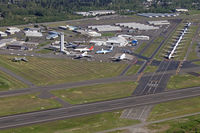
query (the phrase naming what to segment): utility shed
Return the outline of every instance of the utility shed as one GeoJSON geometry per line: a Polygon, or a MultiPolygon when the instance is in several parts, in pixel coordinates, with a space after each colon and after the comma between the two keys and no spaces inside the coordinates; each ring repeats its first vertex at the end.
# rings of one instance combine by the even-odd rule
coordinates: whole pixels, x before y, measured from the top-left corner
{"type": "Polygon", "coordinates": [[[96,30],[100,32],[115,31],[121,31],[122,29],[121,28],[117,26],[105,25],[96,25],[92,26],[88,26],[89,30],[90,29],[96,30]]]}

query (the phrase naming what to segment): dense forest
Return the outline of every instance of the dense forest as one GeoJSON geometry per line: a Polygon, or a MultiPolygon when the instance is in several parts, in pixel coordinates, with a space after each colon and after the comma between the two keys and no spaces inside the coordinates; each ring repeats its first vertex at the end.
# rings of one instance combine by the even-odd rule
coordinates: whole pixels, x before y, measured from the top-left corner
{"type": "Polygon", "coordinates": [[[145,0],[0,0],[0,14],[1,16],[0,21],[0,25],[7,25],[20,24],[40,22],[57,21],[71,19],[81,18],[81,16],[75,15],[74,12],[77,11],[85,11],[103,9],[112,9],[117,11],[121,13],[126,9],[128,9],[135,12],[135,13],[140,12],[172,12],[175,8],[179,8],[198,9],[199,7],[199,0],[153,0],[152,2],[148,2],[145,0]]]}

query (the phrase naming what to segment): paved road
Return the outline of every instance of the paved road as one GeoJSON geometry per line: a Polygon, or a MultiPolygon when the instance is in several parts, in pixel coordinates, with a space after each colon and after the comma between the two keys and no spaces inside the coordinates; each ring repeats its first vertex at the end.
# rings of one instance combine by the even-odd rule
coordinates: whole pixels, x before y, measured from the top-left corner
{"type": "Polygon", "coordinates": [[[2,71],[11,76],[15,78],[25,84],[29,86],[29,87],[33,87],[34,85],[34,84],[20,76],[5,68],[0,66],[0,71],[2,71]]]}
{"type": "Polygon", "coordinates": [[[88,104],[76,105],[71,107],[65,108],[55,109],[43,111],[16,115],[4,117],[0,117],[0,129],[10,128],[20,126],[50,121],[69,118],[75,117],[92,114],[98,113],[115,110],[123,109],[133,107],[137,107],[147,105],[158,104],[158,103],[181,99],[186,98],[198,96],[200,96],[200,87],[193,87],[195,88],[190,88],[179,90],[165,92],[143,96],[131,97],[120,99],[108,101],[92,103],[88,104]]]}

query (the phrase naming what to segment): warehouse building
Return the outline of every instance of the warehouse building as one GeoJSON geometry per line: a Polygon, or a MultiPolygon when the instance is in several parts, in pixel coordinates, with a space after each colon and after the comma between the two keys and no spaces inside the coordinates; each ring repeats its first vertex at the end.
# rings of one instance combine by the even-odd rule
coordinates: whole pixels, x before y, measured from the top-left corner
{"type": "Polygon", "coordinates": [[[151,38],[148,36],[133,36],[133,39],[138,40],[149,40],[151,38]]]}
{"type": "Polygon", "coordinates": [[[6,37],[8,35],[4,32],[0,31],[0,37],[6,37]]]}
{"type": "Polygon", "coordinates": [[[82,29],[74,31],[80,34],[85,35],[92,37],[101,37],[101,33],[95,32],[97,31],[87,30],[83,30],[82,29]]]}
{"type": "Polygon", "coordinates": [[[4,47],[8,44],[12,43],[13,42],[17,40],[15,39],[3,39],[1,40],[0,41],[0,48],[4,47]]]}
{"type": "Polygon", "coordinates": [[[8,27],[6,31],[5,32],[10,35],[12,35],[16,33],[16,32],[20,32],[20,29],[16,27],[8,27]]]}
{"type": "Polygon", "coordinates": [[[90,29],[96,30],[100,32],[115,31],[121,31],[122,29],[118,26],[104,25],[95,25],[93,26],[88,26],[89,30],[90,29]]]}
{"type": "Polygon", "coordinates": [[[115,25],[128,28],[132,29],[141,30],[156,30],[160,28],[158,27],[152,26],[138,23],[132,22],[130,23],[116,23],[115,25]]]}
{"type": "Polygon", "coordinates": [[[35,31],[25,31],[24,34],[25,32],[25,36],[30,37],[42,37],[43,36],[41,32],[35,31]]]}
{"type": "Polygon", "coordinates": [[[170,22],[166,20],[162,20],[160,21],[149,21],[147,22],[151,25],[157,26],[168,25],[170,24],[170,22]]]}
{"type": "Polygon", "coordinates": [[[26,48],[24,45],[24,41],[15,41],[7,45],[7,49],[18,50],[25,50],[26,48]]]}
{"type": "Polygon", "coordinates": [[[125,38],[121,37],[111,37],[113,38],[108,38],[107,42],[106,40],[106,45],[111,46],[123,47],[129,44],[128,43],[128,42],[125,38]]]}
{"type": "Polygon", "coordinates": [[[190,10],[186,9],[176,9],[177,12],[188,12],[190,10]]]}
{"type": "Polygon", "coordinates": [[[117,13],[113,10],[96,10],[96,11],[82,12],[76,12],[76,14],[84,16],[95,16],[108,15],[117,13]]]}
{"type": "Polygon", "coordinates": [[[175,17],[179,15],[180,14],[170,13],[139,13],[136,15],[150,18],[157,17],[155,18],[160,17],[175,17]]]}

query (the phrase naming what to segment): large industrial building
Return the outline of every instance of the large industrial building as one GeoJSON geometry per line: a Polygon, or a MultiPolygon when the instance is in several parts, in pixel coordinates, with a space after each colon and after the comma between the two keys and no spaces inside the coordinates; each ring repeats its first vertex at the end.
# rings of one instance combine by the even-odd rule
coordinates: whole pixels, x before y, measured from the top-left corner
{"type": "Polygon", "coordinates": [[[101,39],[91,40],[90,43],[95,45],[98,46],[104,46],[102,45],[109,46],[122,47],[127,46],[129,42],[123,37],[119,37],[121,36],[117,37],[113,37],[106,39],[108,40],[104,39],[101,39]]]}
{"type": "Polygon", "coordinates": [[[28,31],[30,30],[24,32],[25,34],[25,36],[30,37],[42,37],[43,36],[41,32],[35,31],[28,31]]]}
{"type": "Polygon", "coordinates": [[[157,17],[155,18],[162,17],[175,17],[179,15],[180,14],[170,13],[139,13],[136,15],[150,18],[157,17]]]}
{"type": "Polygon", "coordinates": [[[4,47],[8,44],[12,43],[13,42],[17,40],[15,39],[3,39],[1,40],[0,41],[0,48],[4,47]]]}
{"type": "Polygon", "coordinates": [[[6,37],[8,35],[4,32],[0,31],[0,37],[6,37]]]}
{"type": "Polygon", "coordinates": [[[96,11],[82,12],[77,12],[75,13],[83,16],[94,16],[107,15],[113,14],[117,13],[113,10],[98,10],[96,11]]]}
{"type": "Polygon", "coordinates": [[[95,25],[93,26],[88,26],[89,30],[90,29],[96,30],[100,32],[115,31],[121,31],[122,29],[118,26],[104,25],[95,25]]]}
{"type": "Polygon", "coordinates": [[[10,35],[12,35],[16,33],[16,32],[20,32],[20,29],[16,27],[8,27],[6,31],[5,32],[10,35]]]}
{"type": "Polygon", "coordinates": [[[169,21],[165,20],[161,20],[159,21],[149,21],[147,22],[151,25],[157,26],[168,25],[171,23],[169,21]]]}
{"type": "Polygon", "coordinates": [[[115,25],[128,28],[132,29],[143,30],[156,30],[160,28],[158,27],[152,26],[144,24],[132,22],[130,23],[116,23],[115,25]]]}
{"type": "Polygon", "coordinates": [[[85,35],[92,37],[101,37],[101,33],[99,33],[95,31],[89,30],[84,30],[81,29],[74,31],[80,34],[85,35]]]}

